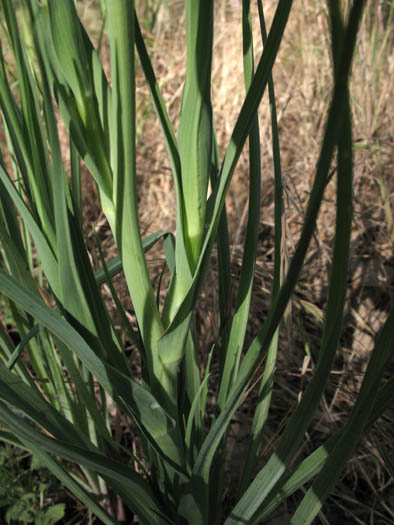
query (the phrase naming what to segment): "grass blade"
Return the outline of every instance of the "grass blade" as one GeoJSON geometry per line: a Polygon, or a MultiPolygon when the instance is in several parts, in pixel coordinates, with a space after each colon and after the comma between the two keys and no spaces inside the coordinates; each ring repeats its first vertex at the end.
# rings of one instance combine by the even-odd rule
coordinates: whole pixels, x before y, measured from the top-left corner
{"type": "Polygon", "coordinates": [[[378,393],[378,387],[385,369],[392,360],[394,353],[394,307],[392,307],[385,324],[377,339],[376,344],[366,371],[360,391],[347,423],[334,448],[328,457],[324,466],[303,499],[292,518],[291,522],[298,525],[311,523],[329,494],[333,489],[347,462],[350,458],[366,427],[369,420],[372,416],[378,393]]]}
{"type": "Polygon", "coordinates": [[[41,301],[20,287],[16,281],[0,269],[0,290],[44,326],[77,355],[89,371],[100,383],[111,397],[138,423],[139,427],[155,450],[160,451],[176,465],[182,460],[179,456],[182,449],[177,441],[177,433],[175,429],[175,422],[170,418],[150,392],[134,381],[100,359],[97,356],[72,326],[67,323],[56,311],[52,310],[41,301]]]}
{"type": "Polygon", "coordinates": [[[55,460],[40,447],[33,443],[29,442],[25,442],[25,446],[29,448],[27,449],[38,458],[41,464],[45,465],[60,481],[66,487],[88,508],[106,525],[117,525],[117,523],[97,502],[81,485],[77,483],[63,467],[60,463],[55,460]]]}
{"type": "MultiPolygon", "coordinates": [[[[53,233],[52,181],[50,176],[49,161],[46,146],[46,138],[44,133],[38,100],[36,93],[36,87],[23,49],[16,19],[15,8],[9,0],[3,0],[3,11],[7,25],[16,63],[21,109],[19,119],[19,125],[15,126],[17,119],[16,115],[10,116],[16,109],[16,102],[12,109],[11,104],[12,94],[8,86],[3,86],[1,91],[4,97],[2,105],[6,111],[6,117],[9,123],[14,122],[11,126],[15,140],[18,140],[17,150],[23,152],[23,161],[26,167],[26,177],[24,181],[31,193],[30,206],[36,210],[43,230],[50,240],[54,240],[53,233]],[[40,177],[35,176],[40,172],[40,177]]],[[[3,64],[3,80],[6,80],[5,69],[3,64]]]]}
{"type": "MultiPolygon", "coordinates": [[[[291,474],[277,483],[259,511],[254,518],[256,522],[266,519],[280,503],[286,499],[298,489],[318,474],[325,464],[329,456],[338,444],[340,438],[343,434],[344,428],[338,431],[297,466],[291,474]]],[[[388,408],[394,404],[394,378],[390,378],[386,383],[379,391],[373,406],[370,417],[367,424],[368,428],[381,417],[388,408]]]]}
{"type": "MultiPolygon", "coordinates": [[[[340,65],[337,69],[336,83],[317,174],[316,180],[319,174],[319,168],[327,142],[331,142],[331,155],[335,144],[340,139],[345,141],[340,143],[343,148],[342,162],[338,167],[337,211],[335,245],[330,279],[329,292],[323,336],[316,371],[306,390],[302,400],[289,420],[275,452],[257,476],[234,509],[230,517],[227,521],[228,525],[238,523],[241,516],[250,519],[283,473],[288,463],[296,451],[317,407],[330,371],[338,342],[340,333],[338,329],[342,324],[347,278],[347,263],[349,256],[350,237],[352,216],[352,181],[351,128],[347,95],[347,79],[358,28],[358,22],[361,17],[363,4],[353,4],[352,12],[355,19],[351,17],[343,45],[340,65]],[[330,121],[337,104],[342,106],[345,117],[338,120],[344,124],[343,132],[339,129],[330,136],[330,121]],[[342,73],[346,66],[347,71],[345,77],[342,73]]],[[[298,245],[286,279],[288,281],[301,241],[298,245]]],[[[329,162],[327,162],[324,172],[328,173],[329,162]]],[[[311,200],[316,186],[312,190],[311,200]]]]}
{"type": "MultiPolygon", "coordinates": [[[[113,95],[113,120],[114,142],[117,146],[117,150],[113,157],[114,189],[114,202],[116,213],[116,226],[115,235],[122,260],[125,275],[144,344],[152,390],[162,398],[161,390],[157,384],[161,382],[161,365],[158,358],[156,344],[163,331],[158,310],[147,267],[139,229],[137,202],[135,152],[135,84],[134,61],[134,2],[118,1],[108,1],[108,17],[110,30],[111,62],[112,79],[114,88],[113,95]]],[[[172,408],[164,396],[160,401],[172,408]]]]}
{"type": "MultiPolygon", "coordinates": [[[[226,203],[224,205],[221,218],[219,222],[217,236],[216,240],[218,253],[219,306],[220,324],[220,330],[222,334],[223,346],[227,345],[227,332],[225,327],[231,313],[233,300],[233,290],[231,268],[230,242],[226,207],[226,203]]],[[[213,165],[211,171],[211,186],[214,187],[218,184],[218,177],[220,169],[220,164],[219,153],[216,135],[216,130],[214,125],[213,134],[213,145],[212,149],[213,159],[213,165]]]]}
{"type": "Polygon", "coordinates": [[[112,177],[108,165],[108,161],[105,141],[103,133],[95,86],[93,78],[93,48],[88,47],[76,10],[74,3],[67,0],[58,0],[55,7],[52,1],[48,3],[49,19],[53,45],[56,54],[57,68],[61,70],[63,76],[74,95],[77,112],[81,119],[88,150],[96,162],[97,166],[102,167],[100,181],[100,187],[104,194],[110,196],[112,187],[112,177]]]}
{"type": "MultiPolygon", "coordinates": [[[[277,122],[276,105],[273,79],[272,74],[268,81],[269,96],[271,111],[271,121],[272,137],[275,207],[274,259],[274,270],[272,294],[273,299],[277,296],[284,277],[283,262],[284,230],[283,232],[284,218],[282,176],[278,127],[277,122]]],[[[240,484],[240,494],[244,493],[251,478],[260,446],[263,429],[269,412],[277,355],[279,335],[279,326],[268,349],[266,361],[259,389],[259,398],[253,419],[250,444],[240,484]]],[[[260,25],[260,31],[264,45],[267,38],[262,2],[258,0],[258,5],[260,25]]]]}
{"type": "MultiPolygon", "coordinates": [[[[142,239],[143,249],[145,254],[152,247],[162,238],[166,239],[168,235],[172,235],[169,233],[171,232],[163,231],[149,235],[142,239]]],[[[107,262],[107,268],[109,276],[112,278],[122,271],[122,261],[120,256],[115,256],[107,262]]],[[[102,285],[106,280],[104,269],[101,268],[94,273],[96,282],[98,286],[102,285]]]]}
{"type": "MultiPolygon", "coordinates": [[[[244,252],[235,307],[235,313],[231,322],[231,328],[227,346],[225,350],[223,371],[218,398],[218,404],[219,410],[223,407],[229,391],[237,374],[245,337],[249,314],[256,262],[259,224],[260,220],[261,174],[260,147],[260,138],[258,116],[256,112],[249,137],[249,175],[250,179],[249,186],[249,205],[247,227],[244,245],[244,252]]],[[[244,1],[243,6],[243,35],[244,75],[246,92],[250,89],[254,73],[253,46],[252,26],[249,1],[244,1]]]]}
{"type": "MultiPolygon", "coordinates": [[[[267,42],[250,89],[248,93],[238,119],[223,163],[218,185],[214,188],[207,205],[207,221],[208,226],[199,261],[193,278],[187,288],[186,292],[181,301],[175,300],[173,304],[178,306],[176,312],[164,334],[159,341],[159,351],[162,361],[170,375],[176,371],[183,357],[185,342],[191,319],[190,313],[195,305],[209,259],[211,248],[216,237],[218,224],[223,210],[225,196],[236,164],[250,128],[252,120],[260,101],[269,77],[270,71],[274,62],[287,21],[292,2],[280,0],[267,42]]],[[[178,292],[174,292],[175,297],[179,297],[178,292]]],[[[178,260],[177,269],[179,270],[178,260]]]]}
{"type": "Polygon", "coordinates": [[[206,199],[212,159],[212,134],[213,128],[210,89],[213,36],[213,0],[203,0],[199,2],[187,0],[186,5],[187,59],[187,69],[183,92],[181,111],[178,133],[178,140],[182,174],[182,196],[183,200],[185,241],[187,256],[193,274],[200,254],[204,230],[206,199]]]}
{"type": "MultiPolygon", "coordinates": [[[[90,82],[94,87],[95,99],[90,96],[87,111],[93,112],[93,118],[88,118],[87,128],[79,112],[75,97],[59,63],[52,38],[52,31],[57,31],[56,24],[61,22],[56,17],[52,20],[55,25],[51,27],[51,21],[46,7],[29,3],[28,5],[32,21],[35,49],[41,70],[42,78],[46,79],[55,97],[61,114],[70,136],[83,160],[97,182],[103,210],[114,232],[115,226],[115,221],[112,197],[112,174],[106,150],[109,146],[108,141],[100,130],[100,126],[108,130],[111,136],[110,116],[112,112],[112,103],[110,90],[99,60],[89,39],[79,22],[74,20],[76,14],[73,5],[64,6],[69,10],[68,14],[73,20],[74,29],[77,34],[78,46],[85,45],[85,50],[80,52],[88,57],[88,70],[90,74],[90,82]],[[95,147],[95,142],[100,143],[100,147],[95,147]]],[[[72,31],[62,36],[69,38],[73,35],[72,31]]],[[[72,43],[67,43],[72,48],[76,46],[72,43]]]]}
{"type": "Polygon", "coordinates": [[[0,164],[0,178],[19,213],[23,219],[24,223],[28,229],[40,254],[41,261],[44,266],[46,275],[50,285],[56,294],[60,293],[60,287],[57,268],[57,262],[51,247],[48,242],[19,193],[10,179],[4,168],[0,164]]]}
{"type": "Polygon", "coordinates": [[[166,109],[152,65],[142,36],[140,26],[135,12],[135,39],[136,47],[145,76],[151,95],[152,101],[163,133],[174,178],[178,205],[181,201],[181,196],[180,192],[181,182],[181,168],[178,147],[174,131],[166,109]]]}
{"type": "Polygon", "coordinates": [[[37,334],[39,329],[39,325],[35,325],[26,337],[24,337],[15,349],[9,360],[6,364],[6,368],[10,370],[12,370],[20,356],[22,352],[31,339],[37,334]]]}
{"type": "Polygon", "coordinates": [[[146,523],[162,523],[158,516],[160,509],[146,482],[141,477],[124,465],[108,459],[100,454],[91,452],[66,442],[49,438],[34,429],[24,421],[8,410],[0,402],[0,420],[25,443],[29,449],[29,443],[50,454],[62,457],[77,464],[83,465],[96,471],[112,485],[125,501],[141,518],[146,523]]]}

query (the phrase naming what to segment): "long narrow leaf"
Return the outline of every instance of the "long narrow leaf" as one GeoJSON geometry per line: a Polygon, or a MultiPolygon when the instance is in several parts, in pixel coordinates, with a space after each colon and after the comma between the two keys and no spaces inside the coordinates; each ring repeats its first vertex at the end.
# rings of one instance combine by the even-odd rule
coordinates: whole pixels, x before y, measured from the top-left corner
{"type": "MultiPolygon", "coordinates": [[[[352,168],[351,145],[351,128],[347,95],[347,79],[356,38],[358,26],[362,13],[362,2],[353,4],[351,22],[346,33],[342,50],[341,62],[336,71],[336,85],[323,144],[322,155],[326,140],[332,143],[330,149],[332,154],[333,146],[340,139],[345,138],[340,144],[342,149],[342,161],[338,168],[338,177],[336,231],[333,260],[330,279],[329,292],[323,335],[317,367],[314,375],[306,390],[302,400],[290,418],[276,450],[265,466],[259,473],[237,505],[227,521],[228,525],[239,522],[240,517],[250,519],[283,473],[288,463],[294,454],[316,410],[331,368],[340,335],[338,327],[342,326],[344,302],[345,301],[352,215],[352,168]],[[343,131],[338,129],[330,136],[330,117],[333,118],[333,112],[338,109],[337,104],[342,106],[344,112],[341,119],[344,126],[343,131]],[[346,66],[345,78],[342,73],[346,66]],[[341,92],[341,99],[336,101],[336,95],[338,99],[341,92]]],[[[327,162],[324,172],[328,173],[329,163],[327,162]]],[[[289,280],[290,269],[286,281],[289,280]]],[[[296,254],[292,262],[292,267],[296,254]]]]}
{"type": "MultiPolygon", "coordinates": [[[[270,515],[275,508],[283,501],[318,474],[326,463],[329,456],[335,448],[344,432],[345,427],[338,431],[297,466],[291,474],[277,483],[259,511],[254,518],[254,521],[258,523],[270,515]]],[[[386,383],[379,391],[373,406],[370,417],[367,424],[368,428],[383,415],[386,410],[394,404],[394,378],[390,378],[386,383]]]]}
{"type": "Polygon", "coordinates": [[[204,233],[206,200],[212,159],[212,133],[213,129],[210,90],[212,52],[213,38],[213,0],[202,0],[198,2],[186,0],[187,61],[187,71],[183,91],[181,111],[178,133],[178,140],[182,174],[182,192],[184,212],[184,226],[186,250],[192,274],[199,258],[204,233]]]}
{"type": "MultiPolygon", "coordinates": [[[[269,96],[271,112],[272,145],[273,155],[275,209],[274,258],[274,271],[272,293],[272,297],[276,298],[284,278],[283,272],[284,230],[284,217],[283,194],[279,138],[274,85],[272,75],[268,82],[269,96]]],[[[255,459],[258,455],[263,429],[268,416],[271,401],[279,338],[279,326],[269,346],[265,365],[259,389],[259,397],[253,420],[251,432],[251,439],[240,484],[240,494],[244,492],[250,481],[255,465],[255,459]]],[[[258,5],[260,24],[260,31],[264,44],[267,38],[262,1],[258,0],[258,5]]]]}
{"type": "Polygon", "coordinates": [[[362,385],[348,422],[327,459],[326,463],[308,491],[293,516],[291,522],[298,525],[311,523],[320,510],[328,495],[333,489],[347,462],[350,458],[367,425],[370,418],[374,416],[373,411],[378,394],[378,387],[385,369],[393,359],[394,353],[394,307],[392,307],[385,324],[379,335],[364,377],[362,385]]]}
{"type": "MultiPolygon", "coordinates": [[[[251,300],[256,261],[260,212],[261,180],[260,139],[258,116],[256,112],[249,138],[249,162],[250,166],[249,201],[248,219],[244,245],[244,251],[234,316],[232,320],[228,344],[224,352],[225,358],[218,400],[219,410],[223,407],[224,403],[238,371],[241,354],[243,350],[251,300]]],[[[243,11],[244,75],[246,92],[250,87],[253,79],[254,71],[252,26],[250,12],[250,2],[246,0],[243,4],[243,11]]]]}
{"type": "Polygon", "coordinates": [[[172,459],[175,465],[183,460],[179,457],[182,448],[174,440],[177,434],[174,430],[175,425],[173,420],[169,417],[151,393],[134,381],[100,359],[96,355],[82,338],[56,311],[52,310],[39,300],[21,288],[17,282],[0,269],[0,290],[17,304],[32,315],[38,322],[44,326],[75,353],[91,373],[100,383],[112,398],[118,402],[138,424],[154,448],[163,451],[165,455],[172,459]]]}
{"type": "Polygon", "coordinates": [[[46,452],[63,458],[78,464],[84,465],[98,472],[112,484],[117,491],[145,523],[161,523],[160,513],[160,509],[146,482],[138,475],[129,468],[120,463],[110,460],[99,454],[88,451],[64,441],[54,440],[40,433],[7,409],[0,402],[0,419],[16,434],[25,442],[28,449],[32,445],[40,448],[46,452]]]}
{"type": "Polygon", "coordinates": [[[275,59],[291,8],[292,2],[287,0],[280,0],[277,9],[268,39],[254,77],[233,132],[229,147],[227,149],[218,184],[214,189],[208,201],[206,222],[208,226],[199,261],[193,278],[185,295],[164,335],[159,342],[159,351],[163,362],[169,370],[176,370],[183,356],[184,343],[190,323],[190,312],[197,299],[200,287],[208,264],[210,253],[216,234],[224,204],[225,196],[233,173],[249,131],[258,106],[269,78],[270,72],[275,59]]]}
{"type": "MultiPolygon", "coordinates": [[[[108,4],[108,12],[110,32],[111,58],[111,66],[113,85],[113,119],[114,142],[117,146],[116,154],[113,155],[114,191],[113,197],[116,213],[116,226],[115,235],[122,260],[125,275],[144,344],[152,388],[160,396],[156,383],[161,373],[161,367],[157,353],[157,342],[163,331],[148,271],[141,239],[138,217],[136,180],[135,135],[135,113],[134,30],[134,13],[133,2],[117,1],[110,0],[108,4]]],[[[162,398],[161,402],[167,404],[167,398],[162,398]]]]}
{"type": "Polygon", "coordinates": [[[48,243],[40,228],[37,224],[30,211],[27,207],[19,193],[1,165],[0,166],[0,178],[16,207],[29,231],[40,254],[42,264],[44,265],[46,275],[50,285],[56,294],[60,292],[60,287],[58,277],[57,262],[51,247],[48,243]]]}

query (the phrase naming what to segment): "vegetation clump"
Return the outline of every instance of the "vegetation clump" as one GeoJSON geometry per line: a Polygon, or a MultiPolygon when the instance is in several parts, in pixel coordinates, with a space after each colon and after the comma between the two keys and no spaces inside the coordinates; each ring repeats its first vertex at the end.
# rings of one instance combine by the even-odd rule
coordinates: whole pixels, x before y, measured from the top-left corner
{"type": "MultiPolygon", "coordinates": [[[[0,439],[33,453],[102,523],[112,524],[132,518],[150,525],[167,523],[214,524],[259,523],[267,519],[301,487],[306,493],[290,510],[289,523],[311,524],[334,489],[363,435],[394,403],[394,378],[387,375],[394,349],[394,308],[388,305],[346,418],[312,451],[300,456],[321,404],[327,403],[328,386],[343,345],[342,334],[347,315],[357,169],[354,162],[354,149],[367,147],[353,136],[350,76],[366,1],[354,0],[347,5],[330,0],[325,10],[325,52],[332,61],[325,88],[327,100],[318,138],[309,137],[317,154],[300,227],[289,254],[287,243],[289,224],[285,213],[289,191],[282,165],[284,145],[280,140],[280,123],[272,73],[292,16],[292,0],[278,0],[268,30],[261,0],[257,2],[258,31],[253,27],[250,1],[243,0],[241,14],[244,95],[228,140],[222,143],[215,122],[215,88],[214,1],[185,0],[186,66],[176,132],[150,58],[152,24],[142,29],[132,0],[101,0],[102,28],[95,48],[73,0],[21,1],[16,15],[12,0],[1,0],[3,27],[0,72],[0,104],[3,127],[0,162],[0,290],[17,340],[13,341],[6,325],[0,323],[0,439]],[[137,178],[138,138],[147,141],[138,119],[139,66],[163,135],[175,194],[175,228],[161,227],[145,236],[141,227],[141,211],[144,207],[137,178]],[[266,422],[273,412],[283,346],[279,326],[288,327],[292,301],[317,321],[319,341],[311,347],[306,340],[304,366],[312,372],[296,394],[296,402],[277,424],[278,439],[260,465],[262,447],[272,430],[266,422]],[[261,101],[266,90],[269,102],[265,109],[271,137],[273,222],[270,254],[271,282],[266,293],[264,319],[256,319],[253,298],[261,257],[262,147],[267,131],[259,122],[261,101]],[[318,306],[301,295],[304,276],[313,266],[316,225],[328,199],[335,202],[335,214],[323,301],[318,306]],[[241,155],[248,179],[244,231],[234,244],[228,196],[241,155]],[[108,259],[100,232],[87,232],[84,204],[86,169],[99,196],[100,211],[117,250],[108,259]],[[233,429],[248,397],[252,412],[239,427],[247,437],[244,456],[237,466],[229,461],[229,450],[234,444],[233,429]],[[212,261],[216,261],[217,301],[208,301],[209,311],[203,312],[197,301],[206,295],[212,261]],[[123,275],[134,317],[126,310],[113,282],[118,275],[123,275]],[[208,351],[202,344],[205,316],[215,319],[215,333],[208,351]],[[162,266],[157,279],[152,279],[147,253],[160,250],[162,266]],[[239,270],[235,276],[231,245],[239,243],[239,270]],[[102,52],[108,44],[110,72],[102,52]],[[228,472],[236,469],[228,489],[228,472]]],[[[387,225],[393,224],[384,178],[380,178],[381,196],[385,195],[387,225]]],[[[382,24],[392,20],[393,6],[383,14],[382,24]]]]}

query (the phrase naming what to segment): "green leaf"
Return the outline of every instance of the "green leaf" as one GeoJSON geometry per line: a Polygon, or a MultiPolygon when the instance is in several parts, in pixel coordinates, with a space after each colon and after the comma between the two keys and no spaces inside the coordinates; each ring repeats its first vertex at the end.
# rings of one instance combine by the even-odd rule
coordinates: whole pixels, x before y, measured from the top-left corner
{"type": "Polygon", "coordinates": [[[37,516],[35,520],[35,525],[53,525],[59,521],[64,517],[65,513],[65,504],[60,503],[55,505],[54,505],[49,508],[42,511],[42,517],[38,519],[37,516]]]}
{"type": "MultiPolygon", "coordinates": [[[[337,444],[345,429],[344,427],[332,436],[297,466],[289,476],[279,481],[272,490],[261,508],[259,513],[254,517],[254,521],[259,522],[264,519],[283,501],[319,473],[337,444]]],[[[390,378],[379,390],[370,415],[367,425],[369,427],[391,406],[394,404],[394,378],[390,378]]]]}
{"type": "Polygon", "coordinates": [[[111,51],[111,70],[113,86],[113,146],[112,163],[114,181],[113,200],[115,208],[115,237],[122,261],[124,272],[144,345],[148,373],[152,390],[167,409],[174,410],[166,395],[162,395],[162,389],[167,392],[166,386],[159,380],[161,368],[157,350],[157,342],[163,332],[162,326],[144,254],[139,225],[137,202],[136,179],[135,134],[135,85],[134,56],[135,32],[133,3],[108,1],[109,36],[111,51]]]}
{"type": "Polygon", "coordinates": [[[1,82],[2,88],[1,104],[4,109],[9,128],[14,141],[15,150],[21,153],[23,158],[19,157],[19,161],[26,170],[22,168],[22,174],[27,192],[31,195],[30,205],[37,212],[42,229],[52,244],[54,240],[52,196],[52,181],[50,175],[50,166],[45,135],[42,124],[41,111],[36,89],[36,80],[30,70],[16,20],[15,8],[10,1],[6,0],[3,4],[3,9],[13,49],[17,70],[21,109],[19,119],[15,114],[18,110],[8,85],[4,86],[5,74],[4,66],[1,82]],[[37,178],[37,173],[41,174],[37,178]]]}
{"type": "Polygon", "coordinates": [[[165,141],[174,177],[177,196],[177,204],[179,208],[181,200],[181,195],[180,191],[181,185],[181,168],[177,142],[175,136],[160,90],[144,41],[136,13],[134,14],[135,27],[135,39],[136,47],[145,76],[150,92],[153,104],[155,108],[165,141]]]}
{"type": "Polygon", "coordinates": [[[211,99],[210,91],[211,87],[211,71],[213,36],[213,0],[202,0],[198,2],[186,0],[187,67],[182,99],[180,119],[178,133],[178,141],[181,164],[182,182],[182,203],[184,211],[184,220],[183,227],[185,234],[185,245],[191,271],[193,273],[200,255],[204,231],[206,201],[212,158],[212,133],[213,129],[211,99]]]}
{"type": "Polygon", "coordinates": [[[6,365],[6,366],[10,371],[14,367],[22,352],[31,339],[34,338],[37,333],[38,333],[39,327],[38,325],[35,325],[31,330],[27,336],[23,338],[23,340],[18,344],[9,360],[6,365]]]}
{"type": "MultiPolygon", "coordinates": [[[[315,373],[305,392],[301,402],[290,417],[277,448],[265,466],[258,474],[234,509],[225,525],[238,523],[244,519],[250,520],[284,472],[286,467],[294,455],[316,410],[330,372],[338,342],[342,325],[347,279],[347,268],[349,256],[352,215],[352,186],[351,127],[348,102],[347,82],[357,31],[349,24],[340,64],[338,70],[342,72],[336,76],[335,88],[320,156],[317,173],[308,208],[302,234],[290,267],[284,287],[289,283],[297,281],[291,274],[305,234],[313,197],[319,191],[317,183],[323,172],[327,178],[329,166],[329,159],[333,152],[333,146],[337,141],[340,146],[340,161],[338,167],[336,232],[333,261],[331,270],[328,301],[319,358],[315,373]],[[342,129],[338,127],[339,122],[343,125],[342,129]],[[338,111],[342,107],[342,114],[338,111]],[[295,279],[291,281],[290,276],[295,279]]],[[[360,16],[362,12],[354,3],[353,12],[360,16]]],[[[322,184],[320,191],[324,191],[324,178],[322,184]]],[[[278,299],[280,301],[283,290],[283,286],[278,299]]]]}
{"type": "MultiPolygon", "coordinates": [[[[62,457],[67,460],[87,467],[97,472],[112,485],[117,492],[124,500],[146,523],[159,524],[158,517],[160,510],[151,491],[149,486],[143,478],[126,466],[109,459],[100,454],[91,452],[68,442],[52,439],[37,431],[24,421],[8,410],[0,402],[0,419],[14,432],[18,435],[28,449],[39,456],[43,461],[50,462],[48,454],[62,457]]],[[[107,520],[106,523],[114,523],[107,520]]],[[[51,469],[55,466],[51,464],[51,469]]]]}
{"type": "MultiPolygon", "coordinates": [[[[185,342],[191,319],[190,313],[195,305],[208,263],[212,246],[216,237],[218,224],[222,213],[226,194],[233,173],[246,139],[268,80],[280,43],[285,28],[292,3],[287,0],[280,0],[266,45],[233,132],[229,147],[227,149],[217,186],[213,190],[208,200],[206,222],[208,226],[201,251],[200,257],[192,280],[184,277],[182,285],[176,278],[173,294],[175,298],[170,305],[176,309],[169,325],[159,342],[159,351],[161,359],[169,374],[173,375],[179,366],[183,356],[185,342]]],[[[177,271],[179,271],[179,262],[177,258],[177,271]]],[[[180,248],[176,253],[184,253],[180,248]]],[[[177,231],[177,248],[178,248],[178,230],[177,231]]]]}
{"type": "MultiPolygon", "coordinates": [[[[142,240],[143,248],[145,253],[149,251],[160,239],[164,238],[165,244],[168,238],[168,237],[172,237],[172,233],[165,231],[161,231],[149,235],[142,240]]],[[[122,262],[120,256],[115,256],[107,262],[107,267],[110,277],[116,276],[122,269],[122,262]]],[[[106,281],[105,277],[105,273],[102,268],[95,271],[95,279],[97,284],[100,285],[106,281]]]]}
{"type": "Polygon", "coordinates": [[[110,89],[98,57],[76,14],[74,5],[66,0],[62,0],[61,4],[57,4],[50,17],[47,8],[34,3],[29,5],[34,27],[33,35],[43,79],[48,83],[56,98],[62,118],[79,153],[97,182],[104,212],[112,228],[115,229],[112,195],[112,175],[107,150],[109,146],[108,140],[103,133],[103,129],[111,130],[109,124],[112,105],[110,89]],[[79,96],[79,106],[73,88],[79,92],[78,83],[79,67],[75,64],[77,71],[68,78],[64,73],[57,54],[52,33],[57,33],[59,28],[60,34],[56,37],[57,49],[61,57],[66,52],[66,67],[74,68],[74,64],[70,65],[68,52],[87,57],[83,67],[81,90],[84,83],[91,84],[85,98],[81,92],[79,96]],[[71,20],[70,28],[63,28],[62,15],[71,20]],[[70,79],[72,86],[68,84],[70,79]]]}
{"type": "MultiPolygon", "coordinates": [[[[248,216],[241,271],[235,306],[235,312],[231,322],[231,326],[227,344],[223,350],[224,356],[224,362],[218,399],[219,410],[223,407],[224,403],[238,371],[241,355],[244,348],[244,342],[249,316],[257,253],[258,235],[260,219],[261,174],[260,149],[260,138],[258,116],[256,111],[249,137],[249,203],[248,216]]],[[[252,30],[249,1],[243,1],[243,45],[245,89],[248,91],[252,82],[254,73],[253,44],[252,30]]]]}
{"type": "Polygon", "coordinates": [[[73,327],[69,324],[55,311],[46,306],[41,300],[21,288],[15,280],[0,268],[0,290],[22,308],[33,316],[38,322],[44,326],[69,348],[77,356],[113,399],[135,420],[154,449],[163,453],[171,459],[174,465],[182,465],[183,461],[181,445],[178,440],[175,422],[171,419],[152,394],[142,386],[100,359],[73,327]]]}
{"type": "MultiPolygon", "coordinates": [[[[275,92],[272,74],[268,81],[269,96],[271,111],[271,121],[274,179],[275,221],[274,246],[274,271],[272,293],[272,298],[276,297],[283,282],[284,276],[284,260],[286,256],[284,252],[285,238],[285,230],[282,226],[285,220],[284,213],[282,177],[278,126],[277,122],[275,92]]],[[[258,401],[253,419],[250,442],[240,484],[240,495],[244,492],[249,484],[253,473],[260,446],[264,426],[270,409],[279,340],[279,326],[269,346],[265,364],[259,388],[258,401]]],[[[264,46],[267,38],[262,2],[258,0],[258,5],[261,36],[264,46]]]]}
{"type": "Polygon", "coordinates": [[[0,164],[0,178],[18,211],[22,218],[25,225],[28,229],[40,254],[41,261],[44,267],[48,281],[55,294],[59,293],[60,289],[58,274],[57,261],[51,247],[48,243],[45,237],[22,198],[2,166],[0,164]]]}

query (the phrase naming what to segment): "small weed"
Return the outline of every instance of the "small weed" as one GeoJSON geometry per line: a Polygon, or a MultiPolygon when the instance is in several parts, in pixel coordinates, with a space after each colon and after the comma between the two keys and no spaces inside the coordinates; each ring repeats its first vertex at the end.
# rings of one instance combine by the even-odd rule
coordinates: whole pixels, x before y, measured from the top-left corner
{"type": "Polygon", "coordinates": [[[2,444],[0,459],[0,519],[2,523],[34,523],[34,525],[53,525],[63,518],[65,513],[65,504],[61,503],[54,504],[54,494],[59,492],[60,484],[57,479],[50,475],[49,471],[41,466],[36,458],[7,444],[2,444]]]}

